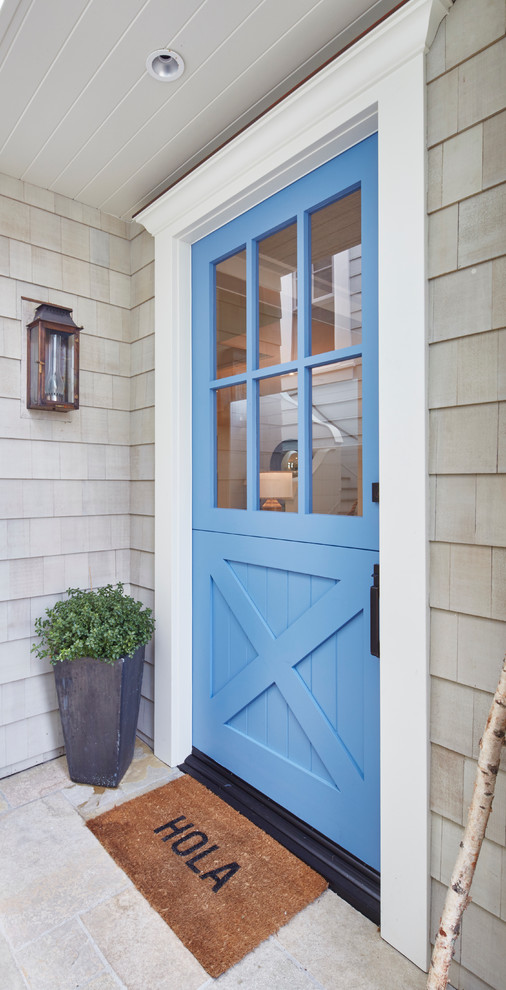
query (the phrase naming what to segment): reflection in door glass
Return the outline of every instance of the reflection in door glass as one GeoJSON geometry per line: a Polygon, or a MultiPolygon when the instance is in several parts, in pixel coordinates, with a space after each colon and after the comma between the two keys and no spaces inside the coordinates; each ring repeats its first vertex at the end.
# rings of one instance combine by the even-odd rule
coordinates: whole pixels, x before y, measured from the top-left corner
{"type": "Polygon", "coordinates": [[[313,494],[312,513],[357,516],[362,516],[362,362],[360,358],[312,369],[312,488],[313,494]]]}
{"type": "Polygon", "coordinates": [[[258,243],[259,281],[259,367],[265,367],[296,360],[297,354],[297,223],[293,223],[262,240],[258,243]]]}
{"type": "Polygon", "coordinates": [[[246,367],[246,251],[242,250],[216,265],[216,378],[222,378],[244,372],[246,367]]]}
{"type": "Polygon", "coordinates": [[[311,216],[312,308],[312,355],[357,345],[361,342],[362,326],[361,299],[361,192],[357,190],[349,195],[320,209],[311,216]]]}
{"type": "MultiPolygon", "coordinates": [[[[247,473],[246,438],[246,383],[216,390],[217,456],[217,507],[226,508],[245,509],[247,493],[246,483],[247,473]]],[[[193,483],[198,484],[198,477],[193,483]]]]}
{"type": "Polygon", "coordinates": [[[259,388],[259,482],[260,510],[296,512],[298,507],[298,397],[297,374],[292,373],[261,380],[259,388]]]}

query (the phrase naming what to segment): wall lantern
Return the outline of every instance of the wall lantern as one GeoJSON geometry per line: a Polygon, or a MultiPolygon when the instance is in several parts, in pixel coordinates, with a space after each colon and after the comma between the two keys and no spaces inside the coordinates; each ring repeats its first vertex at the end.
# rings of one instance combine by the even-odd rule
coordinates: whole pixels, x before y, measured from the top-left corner
{"type": "Polygon", "coordinates": [[[36,309],[33,321],[27,327],[27,408],[63,411],[79,408],[79,329],[71,317],[72,309],[48,304],[40,304],[36,309]]]}

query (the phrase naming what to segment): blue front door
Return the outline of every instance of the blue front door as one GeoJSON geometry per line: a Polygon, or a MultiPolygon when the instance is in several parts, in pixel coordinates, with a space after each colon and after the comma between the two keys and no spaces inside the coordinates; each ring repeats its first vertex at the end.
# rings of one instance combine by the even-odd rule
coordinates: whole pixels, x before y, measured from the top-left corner
{"type": "Polygon", "coordinates": [[[378,505],[372,490],[378,479],[377,408],[377,227],[376,139],[374,135],[193,245],[193,522],[194,572],[193,745],[370,866],[379,869],[379,660],[371,654],[370,588],[378,554],[378,505]]]}

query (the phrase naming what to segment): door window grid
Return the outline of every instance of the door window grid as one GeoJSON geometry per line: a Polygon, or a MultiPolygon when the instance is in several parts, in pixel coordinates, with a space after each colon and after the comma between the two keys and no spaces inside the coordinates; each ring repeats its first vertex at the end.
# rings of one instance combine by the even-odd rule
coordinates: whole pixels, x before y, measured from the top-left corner
{"type": "Polygon", "coordinates": [[[209,384],[215,393],[217,458],[216,507],[342,515],[362,515],[361,296],[360,189],[302,217],[268,236],[248,242],[247,247],[215,266],[217,379],[209,384]],[[241,298],[237,336],[233,327],[225,338],[223,312],[233,312],[230,298],[232,278],[245,270],[249,273],[238,293],[241,298]],[[218,348],[224,341],[229,350],[238,343],[239,359],[219,360],[218,348]],[[329,387],[339,392],[327,422],[322,418],[321,403],[329,408],[329,387]],[[298,269],[307,276],[298,287],[295,244],[304,234],[298,269]],[[311,315],[299,325],[299,358],[297,362],[297,309],[311,315]],[[335,228],[338,219],[346,218],[341,237],[335,228]],[[311,471],[305,472],[305,450],[310,455],[311,471]],[[296,387],[281,384],[294,376],[296,387]],[[338,417],[344,412],[350,431],[338,417]],[[294,411],[297,415],[297,431],[293,430],[294,411]],[[244,448],[245,434],[249,434],[246,456],[244,448]],[[299,423],[302,428],[299,464],[299,423]],[[247,328],[245,343],[242,324],[245,320],[247,328]]]}

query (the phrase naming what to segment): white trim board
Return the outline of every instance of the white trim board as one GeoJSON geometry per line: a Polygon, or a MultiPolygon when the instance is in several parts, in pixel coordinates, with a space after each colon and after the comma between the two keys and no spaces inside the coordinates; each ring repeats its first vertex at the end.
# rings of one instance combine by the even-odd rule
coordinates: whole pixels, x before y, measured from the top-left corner
{"type": "Polygon", "coordinates": [[[411,0],[142,212],[137,219],[155,236],[155,438],[155,500],[156,510],[155,579],[157,610],[155,681],[155,753],[172,766],[182,761],[191,750],[191,658],[192,654],[191,533],[191,244],[377,129],[379,162],[379,387],[381,619],[381,875],[381,935],[421,968],[427,969],[429,894],[427,555],[425,215],[425,89],[424,54],[452,0],[411,0]]]}

